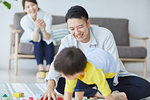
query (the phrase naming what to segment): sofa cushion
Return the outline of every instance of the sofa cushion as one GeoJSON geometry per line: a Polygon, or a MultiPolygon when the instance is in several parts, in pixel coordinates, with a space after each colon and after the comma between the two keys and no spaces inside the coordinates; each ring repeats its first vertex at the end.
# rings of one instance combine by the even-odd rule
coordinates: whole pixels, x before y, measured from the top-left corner
{"type": "Polygon", "coordinates": [[[33,55],[34,53],[34,47],[32,43],[19,43],[18,53],[20,54],[24,54],[33,55]]]}
{"type": "Polygon", "coordinates": [[[123,19],[115,18],[117,19],[113,18],[99,18],[93,17],[95,18],[90,18],[91,24],[95,24],[101,26],[99,27],[103,27],[107,28],[112,32],[115,39],[117,45],[120,46],[129,46],[129,41],[128,26],[128,21],[127,19],[123,19]]]}
{"type": "Polygon", "coordinates": [[[65,16],[61,16],[53,15],[52,16],[53,21],[52,19],[52,25],[60,24],[61,23],[65,23],[65,16]]]}
{"type": "Polygon", "coordinates": [[[67,29],[67,23],[62,23],[60,24],[52,25],[52,30],[61,29],[67,29]]]}
{"type": "Polygon", "coordinates": [[[68,29],[55,29],[57,30],[53,30],[53,37],[55,47],[57,44],[57,46],[60,45],[61,41],[61,39],[65,37],[65,36],[69,34],[69,33],[68,29]]]}
{"type": "Polygon", "coordinates": [[[118,48],[119,57],[122,58],[145,58],[147,56],[147,52],[146,48],[142,47],[135,47],[123,46],[125,47],[121,46],[116,47],[118,48]]]}
{"type": "Polygon", "coordinates": [[[21,30],[20,36],[20,38],[23,32],[23,30],[20,24],[20,21],[25,14],[22,12],[18,13],[15,13],[13,23],[14,26],[17,30],[21,30]]]}
{"type": "MultiPolygon", "coordinates": [[[[34,53],[34,45],[31,43],[19,43],[18,53],[21,54],[33,55],[34,53]]],[[[54,46],[54,54],[56,54],[58,50],[59,46],[54,46]]]]}

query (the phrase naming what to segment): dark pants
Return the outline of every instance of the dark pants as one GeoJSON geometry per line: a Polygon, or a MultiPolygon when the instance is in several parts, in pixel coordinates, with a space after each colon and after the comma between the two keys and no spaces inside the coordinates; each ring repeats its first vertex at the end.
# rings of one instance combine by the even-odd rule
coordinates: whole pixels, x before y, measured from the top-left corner
{"type": "Polygon", "coordinates": [[[41,40],[40,42],[35,42],[31,41],[34,45],[34,52],[35,58],[37,62],[37,64],[43,64],[43,60],[45,59],[46,61],[47,66],[49,63],[50,65],[52,61],[54,56],[54,48],[53,43],[50,43],[48,46],[47,43],[45,41],[41,40]]]}
{"type": "MultiPolygon", "coordinates": [[[[119,91],[121,92],[125,92],[127,96],[128,100],[137,100],[148,97],[149,95],[150,97],[150,83],[144,79],[139,77],[133,76],[128,76],[124,77],[120,77],[118,78],[119,84],[116,86],[114,86],[114,89],[119,91]]],[[[64,94],[65,80],[64,78],[60,78],[56,89],[59,93],[64,94]]]]}
{"type": "MultiPolygon", "coordinates": [[[[76,92],[80,92],[84,91],[84,96],[89,98],[90,97],[94,97],[94,95],[98,92],[101,94],[100,90],[99,92],[97,88],[97,85],[96,84],[88,85],[83,82],[82,81],[78,79],[76,85],[75,89],[73,90],[76,92]],[[94,86],[96,89],[93,89],[94,86]]],[[[107,79],[107,82],[111,90],[114,91],[113,80],[114,78],[110,79],[107,79]]]]}
{"type": "Polygon", "coordinates": [[[150,83],[146,80],[142,78],[134,76],[129,76],[125,77],[121,77],[118,79],[119,83],[118,85],[114,87],[115,89],[120,91],[121,92],[125,92],[128,98],[128,100],[137,100],[150,96],[150,83]]]}

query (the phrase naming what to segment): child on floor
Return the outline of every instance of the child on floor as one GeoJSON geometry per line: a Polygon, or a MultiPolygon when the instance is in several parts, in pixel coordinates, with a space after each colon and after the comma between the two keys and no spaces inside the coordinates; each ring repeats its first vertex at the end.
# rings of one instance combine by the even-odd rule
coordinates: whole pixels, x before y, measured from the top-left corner
{"type": "Polygon", "coordinates": [[[88,49],[84,56],[83,52],[79,49],[74,47],[70,47],[68,48],[64,48],[56,57],[54,61],[54,66],[55,70],[59,72],[63,76],[66,78],[66,83],[65,88],[64,99],[67,100],[71,100],[73,92],[74,90],[75,92],[75,99],[78,100],[82,100],[83,96],[89,97],[93,97],[104,98],[107,100],[127,100],[126,94],[124,92],[114,91],[113,85],[113,81],[115,76],[119,70],[119,68],[116,63],[113,57],[107,52],[101,49],[97,48],[92,48],[88,49]],[[70,95],[71,93],[71,97],[70,95]]]}

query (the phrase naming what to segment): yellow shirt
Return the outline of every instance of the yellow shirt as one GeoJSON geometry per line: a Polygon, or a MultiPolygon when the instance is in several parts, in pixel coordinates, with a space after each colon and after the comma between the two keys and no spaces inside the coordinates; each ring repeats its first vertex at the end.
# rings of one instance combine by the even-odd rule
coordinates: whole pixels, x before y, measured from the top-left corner
{"type": "Polygon", "coordinates": [[[65,92],[68,92],[73,93],[74,89],[76,85],[77,79],[78,79],[85,83],[86,84],[90,85],[91,84],[96,84],[98,88],[98,89],[102,94],[103,96],[107,96],[112,93],[111,92],[111,91],[107,82],[106,78],[112,78],[116,75],[116,71],[115,73],[111,73],[109,72],[104,75],[103,69],[98,69],[89,62],[87,62],[86,67],[84,71],[84,76],[78,76],[76,79],[72,80],[67,80],[66,78],[65,92]]]}

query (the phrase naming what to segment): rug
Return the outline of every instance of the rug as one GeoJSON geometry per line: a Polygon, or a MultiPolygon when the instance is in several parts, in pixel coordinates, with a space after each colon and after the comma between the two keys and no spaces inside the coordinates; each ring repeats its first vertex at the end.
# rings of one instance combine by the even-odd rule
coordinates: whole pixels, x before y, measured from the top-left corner
{"type": "MultiPolygon", "coordinates": [[[[9,100],[20,100],[24,99],[28,100],[28,97],[33,97],[34,99],[32,100],[37,100],[37,95],[45,93],[45,92],[47,88],[45,83],[0,83],[0,100],[3,100],[2,97],[5,93],[8,97],[9,95],[11,99],[9,100]],[[24,93],[24,97],[18,98],[13,97],[13,93],[16,93],[14,92],[19,92],[24,93]]],[[[105,100],[103,99],[96,99],[99,100],[105,100]]],[[[75,100],[73,97],[72,100],[75,100]]],[[[59,94],[58,92],[57,94],[59,94]]]]}
{"type": "Polygon", "coordinates": [[[24,99],[22,98],[15,98],[13,97],[13,93],[18,92],[24,93],[24,97],[25,98],[31,97],[35,98],[33,99],[36,100],[36,96],[39,94],[41,94],[45,93],[46,89],[46,84],[42,83],[0,83],[0,98],[1,96],[0,100],[2,100],[2,96],[5,94],[8,96],[10,96],[11,100],[19,100],[24,99]]]}

